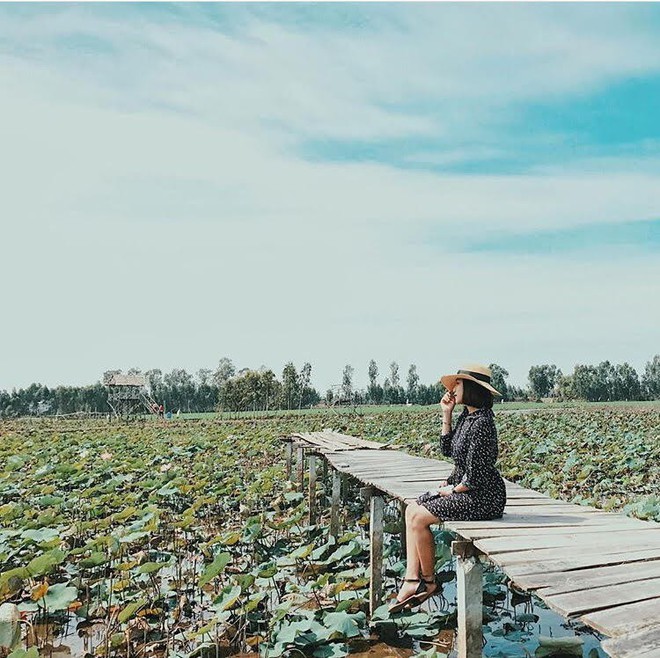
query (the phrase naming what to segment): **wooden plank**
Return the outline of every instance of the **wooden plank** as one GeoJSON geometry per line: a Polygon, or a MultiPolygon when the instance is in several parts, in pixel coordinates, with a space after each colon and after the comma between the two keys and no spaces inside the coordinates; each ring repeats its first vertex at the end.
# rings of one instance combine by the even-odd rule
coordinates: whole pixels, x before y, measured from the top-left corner
{"type": "MultiPolygon", "coordinates": [[[[614,553],[624,553],[620,545],[613,546],[599,545],[588,550],[576,551],[572,546],[564,546],[555,548],[535,549],[527,551],[520,551],[496,553],[489,556],[491,560],[501,566],[505,566],[541,562],[569,560],[577,556],[583,556],[591,559],[594,566],[600,565],[598,560],[614,553]]],[[[636,546],[634,551],[648,551],[650,555],[660,556],[660,549],[656,544],[649,546],[636,546]]]]}
{"type": "Polygon", "coordinates": [[[582,527],[590,525],[612,524],[610,513],[604,512],[593,514],[579,515],[555,514],[551,513],[541,514],[531,514],[527,511],[505,510],[504,518],[484,521],[448,521],[444,523],[445,528],[460,533],[464,530],[475,530],[492,529],[523,528],[572,527],[582,527]]]}
{"type": "Polygon", "coordinates": [[[657,560],[622,564],[557,573],[543,573],[534,575],[517,577],[513,579],[515,585],[525,590],[539,590],[539,596],[577,591],[590,588],[660,577],[660,558],[657,560]]]}
{"type": "Polygon", "coordinates": [[[628,634],[650,626],[658,625],[660,621],[659,605],[655,599],[636,603],[614,607],[600,611],[592,612],[582,616],[580,620],[596,630],[611,637],[628,634]]]}
{"type": "Polygon", "coordinates": [[[586,568],[653,560],[658,560],[658,552],[656,548],[652,550],[635,550],[604,555],[582,555],[565,559],[556,559],[548,561],[528,562],[509,564],[504,567],[504,571],[513,579],[518,576],[542,573],[550,573],[563,572],[586,568]]]}
{"type": "Polygon", "coordinates": [[[491,538],[480,539],[475,541],[478,548],[489,555],[503,552],[526,551],[537,549],[562,547],[566,546],[578,550],[584,549],[591,550],[606,545],[628,547],[632,545],[648,547],[658,546],[660,553],[660,525],[657,529],[650,529],[636,530],[628,529],[620,533],[612,532],[611,528],[603,527],[600,532],[582,534],[561,532],[550,535],[491,538]]]}
{"type": "Polygon", "coordinates": [[[570,616],[604,608],[609,608],[618,605],[653,599],[657,601],[658,608],[660,612],[660,577],[640,581],[623,583],[558,594],[541,594],[544,602],[564,616],[570,616]]]}
{"type": "Polygon", "coordinates": [[[602,648],[611,656],[615,658],[660,658],[660,624],[634,633],[605,640],[601,644],[602,648]]]}
{"type": "Polygon", "coordinates": [[[618,520],[614,523],[608,518],[599,517],[602,521],[575,526],[568,525],[531,527],[511,527],[477,528],[473,529],[461,528],[460,533],[464,538],[473,540],[500,537],[511,537],[532,536],[536,537],[554,535],[558,533],[587,534],[609,532],[615,534],[626,533],[632,530],[640,530],[647,529],[647,523],[628,517],[618,520]]]}
{"type": "Polygon", "coordinates": [[[525,498],[507,497],[506,507],[534,505],[559,505],[574,508],[578,506],[568,502],[546,497],[536,498],[525,498]]]}

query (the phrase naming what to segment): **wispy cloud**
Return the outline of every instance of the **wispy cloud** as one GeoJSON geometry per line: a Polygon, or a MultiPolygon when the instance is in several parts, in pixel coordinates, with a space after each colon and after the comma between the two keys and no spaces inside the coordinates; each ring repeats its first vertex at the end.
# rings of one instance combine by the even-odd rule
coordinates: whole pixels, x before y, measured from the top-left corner
{"type": "MultiPolygon", "coordinates": [[[[226,352],[245,365],[308,359],[314,361],[321,384],[333,383],[345,362],[415,360],[429,379],[437,365],[462,358],[502,361],[519,379],[534,359],[573,359],[572,329],[549,332],[552,318],[569,318],[592,331],[603,325],[605,299],[592,281],[614,270],[610,293],[625,299],[627,312],[641,314],[650,333],[660,318],[646,300],[660,267],[649,255],[658,240],[648,242],[645,254],[631,253],[606,263],[593,256],[573,262],[561,243],[588,250],[596,238],[611,245],[640,239],[636,226],[656,226],[660,210],[660,172],[655,133],[646,128],[612,150],[590,134],[577,148],[572,118],[553,123],[546,118],[576,102],[581,109],[632,79],[653,80],[660,67],[657,8],[621,5],[438,5],[26,5],[0,7],[0,121],[3,231],[12,245],[0,264],[1,279],[23,282],[4,291],[4,300],[21,319],[7,328],[12,351],[3,354],[5,386],[45,378],[92,379],[107,366],[207,365],[226,352]],[[133,321],[119,334],[107,332],[108,300],[133,321]],[[488,290],[492,281],[509,286],[507,293],[469,302],[474,291],[488,290]],[[55,353],[42,339],[44,318],[50,318],[49,335],[62,349],[55,353]],[[558,247],[537,261],[538,239],[558,247]],[[125,296],[136,280],[144,281],[145,295],[125,296]],[[529,342],[527,354],[518,349],[520,331],[529,342]],[[323,323],[295,322],[301,315],[323,323]],[[573,293],[556,295],[555,284],[573,293]],[[106,343],[101,357],[95,338],[106,343]]],[[[602,337],[604,358],[642,360],[653,347],[648,333],[623,346],[613,324],[602,337]]]]}

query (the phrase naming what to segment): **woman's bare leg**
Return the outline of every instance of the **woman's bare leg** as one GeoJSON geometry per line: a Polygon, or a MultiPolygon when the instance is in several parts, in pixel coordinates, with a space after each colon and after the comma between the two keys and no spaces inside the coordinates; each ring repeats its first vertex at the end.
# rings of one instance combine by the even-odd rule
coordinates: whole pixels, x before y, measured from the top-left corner
{"type": "Polygon", "coordinates": [[[411,533],[415,538],[415,543],[418,554],[418,561],[420,572],[427,579],[433,579],[435,572],[435,544],[433,535],[430,529],[431,525],[441,523],[440,519],[432,514],[423,506],[415,504],[411,508],[410,516],[411,518],[410,523],[411,533]]]}
{"type": "MultiPolygon", "coordinates": [[[[435,545],[430,525],[441,522],[438,518],[431,514],[426,508],[412,501],[406,508],[406,521],[407,557],[405,578],[414,580],[420,578],[420,573],[428,580],[432,580],[435,572],[435,545]]],[[[413,594],[418,587],[418,583],[404,583],[397,597],[400,601],[413,594]]]]}

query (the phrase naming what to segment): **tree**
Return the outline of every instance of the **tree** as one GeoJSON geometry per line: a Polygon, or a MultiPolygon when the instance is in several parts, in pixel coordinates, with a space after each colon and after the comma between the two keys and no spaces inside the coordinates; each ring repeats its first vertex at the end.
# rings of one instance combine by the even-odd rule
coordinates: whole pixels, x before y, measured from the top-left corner
{"type": "Polygon", "coordinates": [[[547,397],[553,389],[558,378],[562,372],[554,365],[540,365],[538,366],[532,366],[529,371],[528,376],[531,391],[533,396],[537,398],[547,397]]]}
{"type": "Polygon", "coordinates": [[[296,368],[292,362],[288,362],[285,366],[282,373],[282,394],[283,406],[287,409],[291,409],[298,405],[300,385],[296,368]]]}
{"type": "Polygon", "coordinates": [[[371,359],[368,366],[368,374],[370,386],[374,387],[377,383],[377,378],[379,373],[377,365],[375,360],[371,359]]]}
{"type": "Polygon", "coordinates": [[[299,375],[299,410],[304,406],[309,406],[314,398],[318,398],[318,393],[310,387],[311,379],[312,367],[309,362],[304,363],[299,375]]]}
{"type": "Polygon", "coordinates": [[[642,396],[642,392],[639,377],[635,369],[626,362],[616,366],[616,388],[612,397],[615,400],[639,400],[642,396]]]}
{"type": "Polygon", "coordinates": [[[236,371],[234,364],[228,357],[224,357],[219,360],[219,362],[213,376],[214,382],[217,387],[221,387],[226,381],[235,375],[236,371]]]}
{"type": "Polygon", "coordinates": [[[390,381],[392,388],[397,388],[400,386],[399,371],[399,366],[394,360],[390,364],[390,381]]]}
{"type": "Polygon", "coordinates": [[[196,375],[198,383],[202,386],[209,384],[213,375],[213,370],[206,368],[202,368],[197,371],[197,375],[196,375]]]}
{"type": "Polygon", "coordinates": [[[660,399],[660,355],[655,355],[652,360],[646,363],[645,370],[642,379],[642,383],[645,396],[651,399],[660,399]]]}
{"type": "Polygon", "coordinates": [[[502,394],[502,400],[510,400],[509,395],[508,386],[506,380],[509,376],[509,372],[504,368],[492,362],[489,366],[491,373],[491,385],[502,394]]]}
{"type": "Polygon", "coordinates": [[[353,385],[352,378],[353,380],[354,369],[352,365],[348,364],[344,368],[342,375],[342,397],[348,401],[351,401],[353,397],[353,385]]]}
{"type": "Polygon", "coordinates": [[[379,372],[375,360],[371,359],[368,366],[368,373],[369,381],[368,394],[370,402],[378,404],[382,399],[382,387],[378,386],[377,379],[379,372]]]}
{"type": "Polygon", "coordinates": [[[598,380],[598,373],[596,368],[591,365],[583,365],[579,364],[575,366],[572,378],[572,388],[575,398],[591,401],[597,400],[600,393],[600,388],[598,380]]]}
{"type": "Polygon", "coordinates": [[[417,368],[415,364],[411,364],[408,371],[407,380],[407,393],[408,401],[412,403],[416,402],[417,393],[419,381],[419,377],[417,372],[417,368]]]}

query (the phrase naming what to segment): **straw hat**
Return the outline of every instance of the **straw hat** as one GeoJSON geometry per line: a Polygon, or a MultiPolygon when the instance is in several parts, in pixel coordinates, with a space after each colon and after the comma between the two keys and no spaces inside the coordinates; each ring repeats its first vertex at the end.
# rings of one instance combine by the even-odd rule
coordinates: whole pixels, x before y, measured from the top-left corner
{"type": "Polygon", "coordinates": [[[479,364],[468,364],[463,368],[458,370],[457,374],[444,375],[440,380],[448,390],[452,390],[455,386],[458,379],[470,380],[480,385],[488,390],[493,394],[501,397],[503,395],[491,385],[492,372],[489,367],[479,364]]]}

